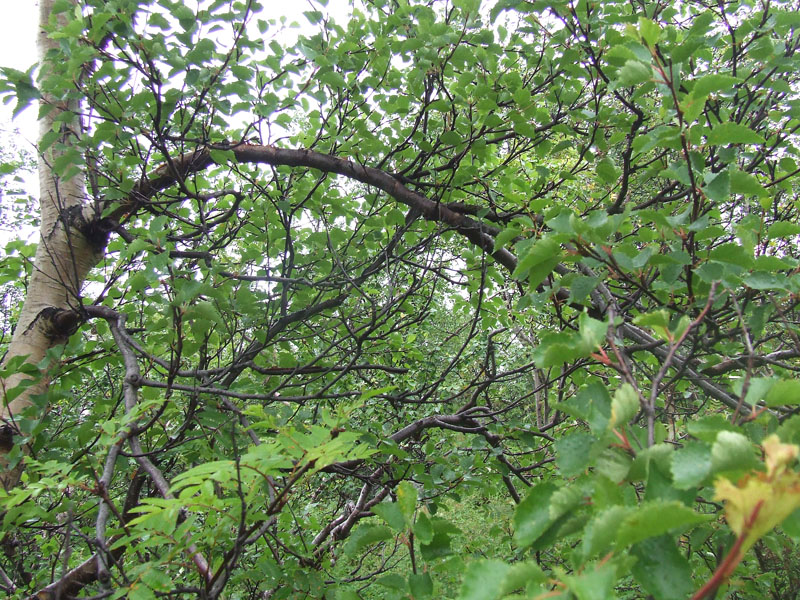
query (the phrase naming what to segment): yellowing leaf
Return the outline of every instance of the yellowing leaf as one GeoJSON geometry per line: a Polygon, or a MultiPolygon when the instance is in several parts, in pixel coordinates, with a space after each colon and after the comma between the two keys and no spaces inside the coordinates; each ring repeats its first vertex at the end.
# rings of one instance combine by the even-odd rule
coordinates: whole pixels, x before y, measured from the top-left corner
{"type": "Polygon", "coordinates": [[[767,468],[767,475],[772,476],[779,475],[797,458],[800,453],[800,449],[797,445],[782,443],[777,435],[772,434],[761,443],[765,453],[765,461],[767,468]]]}
{"type": "Polygon", "coordinates": [[[770,435],[762,444],[765,454],[766,472],[755,472],[744,477],[735,485],[728,479],[721,477],[715,483],[715,500],[725,502],[725,513],[728,524],[738,537],[743,538],[740,551],[743,555],[758,539],[778,525],[800,506],[800,474],[787,469],[788,465],[796,459],[800,450],[796,445],[780,443],[778,436],[770,435]]]}

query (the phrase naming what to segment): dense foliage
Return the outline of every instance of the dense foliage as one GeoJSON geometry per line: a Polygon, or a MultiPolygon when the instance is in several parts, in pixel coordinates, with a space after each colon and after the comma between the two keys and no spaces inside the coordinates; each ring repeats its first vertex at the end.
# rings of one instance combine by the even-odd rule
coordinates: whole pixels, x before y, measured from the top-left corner
{"type": "MultiPolygon", "coordinates": [[[[298,40],[287,43],[287,24],[261,19],[256,1],[56,0],[46,22],[52,44],[35,85],[27,74],[5,68],[0,87],[24,105],[41,96],[40,115],[59,114],[41,140],[42,168],[56,184],[83,174],[86,195],[68,208],[58,196],[40,199],[60,207],[57,220],[41,230],[44,248],[59,227],[71,248],[90,247],[96,264],[84,281],[70,282],[66,305],[42,308],[16,328],[19,338],[47,321],[52,348],[35,365],[12,349],[13,309],[5,302],[1,343],[10,351],[0,377],[27,376],[2,388],[7,403],[37,382],[50,382],[25,410],[5,417],[7,468],[22,475],[3,495],[0,587],[8,597],[179,598],[577,598],[794,598],[800,582],[800,477],[794,464],[800,442],[799,258],[800,15],[789,0],[529,0],[354,0],[346,20],[311,4],[298,40]]],[[[32,295],[33,245],[13,240],[0,263],[4,299],[32,295]]],[[[49,264],[63,270],[70,252],[51,250],[49,264]]],[[[20,162],[3,154],[5,174],[20,162]]]]}

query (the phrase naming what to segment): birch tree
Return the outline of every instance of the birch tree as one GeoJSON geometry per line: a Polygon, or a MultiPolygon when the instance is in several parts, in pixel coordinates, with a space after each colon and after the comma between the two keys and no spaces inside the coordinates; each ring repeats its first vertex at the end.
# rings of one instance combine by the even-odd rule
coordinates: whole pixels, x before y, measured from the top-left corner
{"type": "Polygon", "coordinates": [[[0,267],[4,284],[25,293],[2,364],[3,532],[0,585],[10,597],[392,598],[413,597],[705,598],[727,588],[734,598],[790,597],[800,569],[793,555],[800,530],[798,383],[797,141],[799,17],[789,2],[747,2],[388,1],[353,2],[348,20],[337,21],[320,5],[309,5],[304,32],[288,43],[289,23],[264,18],[257,2],[41,0],[38,78],[4,68],[0,88],[24,103],[39,98],[40,237],[36,250],[11,243],[0,267]]]}

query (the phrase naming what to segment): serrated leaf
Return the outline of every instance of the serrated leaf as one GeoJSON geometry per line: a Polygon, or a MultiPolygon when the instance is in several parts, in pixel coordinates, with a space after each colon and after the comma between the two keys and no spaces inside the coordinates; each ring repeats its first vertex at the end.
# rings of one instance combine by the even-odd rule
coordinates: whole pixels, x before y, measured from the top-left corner
{"type": "Polygon", "coordinates": [[[778,221],[771,224],[767,230],[767,237],[771,239],[787,237],[800,234],[800,224],[788,221],[778,221]]]}
{"type": "Polygon", "coordinates": [[[441,143],[448,145],[456,145],[461,143],[462,139],[460,135],[455,131],[447,131],[441,134],[440,139],[441,143]]]}
{"type": "Polygon", "coordinates": [[[660,339],[668,339],[669,335],[668,331],[670,319],[670,313],[665,309],[659,310],[639,315],[633,320],[634,324],[652,329],[660,339]]]}
{"type": "Polygon", "coordinates": [[[560,244],[551,237],[544,237],[531,245],[526,254],[521,258],[512,274],[515,279],[526,279],[531,269],[537,265],[556,259],[560,256],[561,250],[560,244]]]}
{"type": "Polygon", "coordinates": [[[359,553],[362,549],[369,545],[390,539],[394,536],[390,528],[384,525],[367,524],[363,524],[355,529],[348,539],[343,548],[343,552],[348,556],[352,557],[359,553]]]}
{"type": "Polygon", "coordinates": [[[597,556],[606,554],[613,546],[616,540],[619,529],[624,519],[634,511],[634,507],[618,506],[612,506],[593,517],[584,530],[582,545],[582,555],[584,560],[589,560],[597,556]]]}
{"type": "Polygon", "coordinates": [[[732,91],[734,86],[742,81],[740,78],[722,74],[711,74],[701,77],[695,81],[694,86],[691,93],[693,97],[701,99],[707,98],[711,93],[721,91],[732,91]]]}
{"type": "Polygon", "coordinates": [[[613,183],[617,181],[622,171],[610,158],[606,157],[599,162],[596,167],[596,172],[602,181],[609,183],[613,183]]]}
{"type": "Polygon", "coordinates": [[[619,71],[616,78],[620,85],[627,87],[633,86],[642,83],[651,79],[653,75],[651,67],[637,60],[628,60],[625,64],[619,71]]]}
{"type": "Polygon", "coordinates": [[[585,312],[579,316],[579,333],[583,352],[588,353],[595,351],[605,342],[607,332],[610,324],[607,322],[594,319],[585,312]]]}
{"type": "Polygon", "coordinates": [[[575,339],[571,334],[558,332],[542,336],[541,342],[536,348],[533,353],[533,359],[539,368],[545,368],[560,365],[566,362],[569,362],[581,356],[582,352],[575,339]]]}
{"type": "Polygon", "coordinates": [[[525,561],[512,564],[506,573],[500,589],[500,597],[504,597],[518,589],[524,588],[532,584],[543,584],[547,582],[549,578],[538,564],[532,561],[525,561]]]}
{"type": "Polygon", "coordinates": [[[498,234],[495,239],[494,248],[495,252],[502,248],[515,238],[521,234],[522,230],[517,226],[509,226],[498,234]]]}
{"type": "Polygon", "coordinates": [[[554,483],[545,482],[534,486],[516,508],[514,519],[514,540],[521,547],[527,547],[533,544],[546,530],[551,525],[550,506],[550,500],[557,489],[554,483]]]}
{"type": "Polygon", "coordinates": [[[749,196],[766,197],[769,195],[767,191],[759,182],[755,176],[741,171],[737,169],[730,169],[730,189],[731,193],[749,196]]]}
{"type": "Polygon", "coordinates": [[[771,386],[765,398],[765,404],[768,406],[774,406],[793,405],[800,404],[800,380],[794,379],[780,379],[771,386]]]}
{"type": "Polygon", "coordinates": [[[678,501],[653,501],[642,505],[632,514],[626,517],[622,523],[617,537],[616,546],[619,550],[652,537],[656,537],[672,531],[681,532],[698,524],[709,520],[713,516],[700,514],[678,501]]]}
{"type": "Polygon", "coordinates": [[[756,271],[742,279],[742,283],[748,287],[757,290],[779,290],[786,289],[786,278],[777,276],[771,273],[760,271],[756,271]]]}
{"type": "Polygon", "coordinates": [[[409,574],[408,579],[409,590],[413,599],[415,600],[423,600],[432,596],[433,590],[433,582],[428,572],[422,572],[424,573],[413,574],[415,573],[409,574]]]}
{"type": "Polygon", "coordinates": [[[383,502],[372,507],[372,512],[379,516],[395,531],[402,531],[406,529],[406,520],[401,509],[397,503],[391,502],[383,502]]]}
{"type": "Polygon", "coordinates": [[[718,414],[713,415],[708,415],[695,421],[690,421],[687,425],[687,429],[689,434],[701,440],[712,444],[716,439],[719,433],[723,431],[736,431],[736,427],[729,422],[726,418],[718,414]]]}
{"type": "Polygon", "coordinates": [[[339,73],[330,69],[329,71],[325,72],[318,76],[319,81],[326,84],[335,89],[343,89],[347,87],[347,83],[343,76],[339,73]]]}
{"type": "Polygon", "coordinates": [[[505,562],[498,560],[474,561],[468,564],[457,600],[497,600],[500,596],[502,585],[506,575],[511,567],[505,562]]]}
{"type": "Polygon", "coordinates": [[[712,145],[743,144],[759,144],[765,141],[762,135],[741,124],[732,122],[724,122],[714,126],[708,136],[708,143],[712,145]]]}
{"type": "Polygon", "coordinates": [[[420,544],[420,552],[424,560],[431,560],[452,554],[451,543],[451,536],[460,532],[460,530],[447,520],[440,518],[432,518],[431,523],[433,531],[433,538],[429,544],[420,544]]]}
{"type": "Polygon", "coordinates": [[[385,394],[393,390],[398,386],[394,385],[389,385],[380,388],[367,390],[363,391],[360,396],[361,401],[369,399],[380,395],[385,394]]]}
{"type": "Polygon", "coordinates": [[[730,176],[727,169],[712,175],[707,175],[703,189],[704,193],[712,200],[719,203],[725,202],[728,198],[730,194],[730,176]]]}
{"type": "Polygon", "coordinates": [[[645,17],[639,17],[638,21],[639,31],[642,38],[649,47],[654,47],[660,38],[661,33],[661,29],[658,23],[645,17]]]}
{"type": "Polygon", "coordinates": [[[563,477],[572,477],[579,474],[587,468],[592,458],[591,453],[592,448],[598,441],[596,437],[586,432],[579,432],[559,438],[554,444],[556,453],[556,465],[559,469],[563,477]]]}
{"type": "Polygon", "coordinates": [[[711,472],[712,464],[711,448],[704,443],[691,442],[683,448],[679,449],[672,454],[671,470],[674,486],[679,489],[684,490],[696,488],[706,479],[711,472]]]}
{"type": "Polygon", "coordinates": [[[730,527],[741,539],[740,555],[744,554],[757,540],[778,525],[800,507],[800,475],[790,468],[800,453],[800,446],[782,443],[776,435],[771,435],[762,442],[765,458],[766,472],[754,471],[737,481],[735,485],[728,478],[720,477],[715,483],[715,500],[725,502],[725,517],[730,527]]]}
{"type": "Polygon", "coordinates": [[[405,592],[407,587],[405,578],[400,575],[395,573],[390,573],[376,580],[376,583],[385,587],[396,590],[405,592]]]}
{"type": "Polygon", "coordinates": [[[407,526],[412,522],[417,503],[417,489],[410,481],[403,481],[398,486],[396,494],[397,496],[397,504],[405,520],[407,526]]]}
{"type": "Polygon", "coordinates": [[[624,383],[615,393],[611,405],[611,417],[609,423],[609,428],[616,428],[629,422],[640,410],[640,402],[638,394],[630,384],[624,383]]]}
{"type": "Polygon", "coordinates": [[[679,550],[673,538],[669,536],[661,536],[642,541],[631,548],[631,554],[638,559],[632,568],[632,573],[637,582],[650,594],[657,600],[686,600],[695,589],[692,579],[692,569],[688,561],[679,550]]]}
{"type": "Polygon", "coordinates": [[[720,472],[739,474],[758,467],[759,463],[754,446],[747,437],[738,432],[732,431],[720,431],[712,447],[712,473],[722,473],[720,472]]]}
{"type": "Polygon", "coordinates": [[[618,483],[625,479],[631,469],[632,461],[631,456],[627,453],[615,448],[608,448],[596,459],[596,469],[598,473],[603,475],[612,481],[618,483]]]}
{"type": "Polygon", "coordinates": [[[575,302],[580,302],[587,298],[592,291],[596,288],[600,281],[598,277],[581,276],[583,275],[573,278],[569,285],[570,297],[570,301],[575,302]]]}
{"type": "Polygon", "coordinates": [[[425,512],[420,511],[417,516],[413,531],[420,544],[427,544],[431,543],[434,534],[431,522],[429,518],[425,512]]]}
{"type": "Polygon", "coordinates": [[[613,562],[598,562],[578,575],[563,576],[563,581],[578,600],[609,600],[615,597],[614,586],[617,580],[616,568],[613,562]]]}

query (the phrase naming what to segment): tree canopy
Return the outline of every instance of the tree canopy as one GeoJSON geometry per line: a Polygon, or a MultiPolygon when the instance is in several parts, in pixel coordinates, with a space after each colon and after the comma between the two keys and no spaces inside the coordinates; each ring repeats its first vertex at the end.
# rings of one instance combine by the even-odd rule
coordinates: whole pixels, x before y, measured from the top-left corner
{"type": "MultiPolygon", "coordinates": [[[[345,19],[312,1],[295,36],[287,19],[265,19],[256,0],[40,0],[39,68],[0,70],[0,91],[20,109],[39,101],[39,212],[26,200],[1,222],[34,222],[41,229],[38,244],[10,241],[0,261],[2,361],[0,588],[9,598],[217,598],[610,599],[793,598],[800,583],[800,472],[799,236],[800,14],[790,0],[353,0],[345,19]]],[[[26,160],[4,152],[0,174],[13,174],[26,160]]]]}

